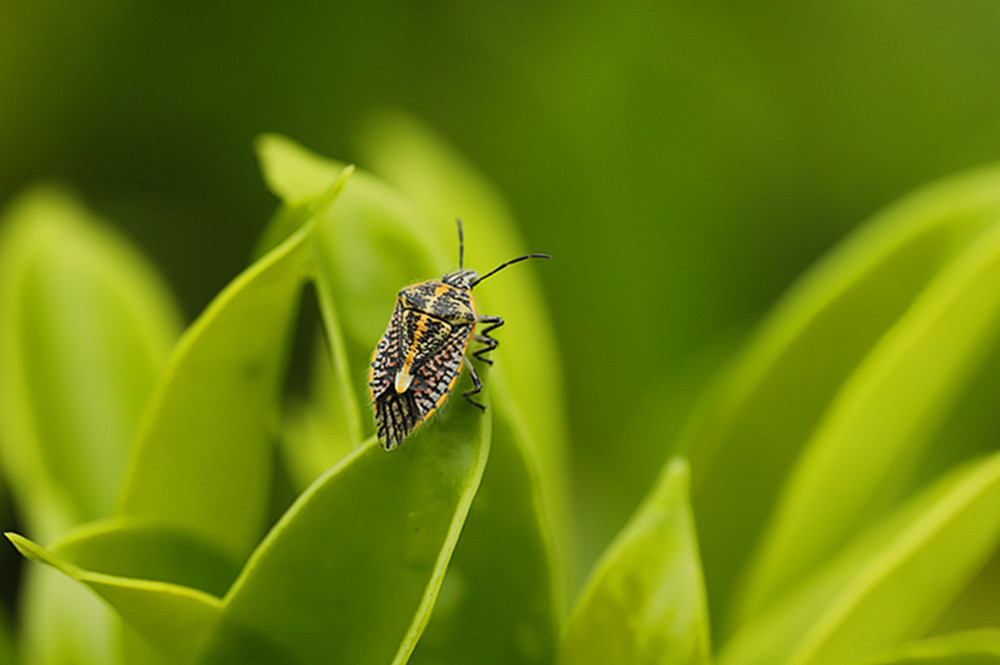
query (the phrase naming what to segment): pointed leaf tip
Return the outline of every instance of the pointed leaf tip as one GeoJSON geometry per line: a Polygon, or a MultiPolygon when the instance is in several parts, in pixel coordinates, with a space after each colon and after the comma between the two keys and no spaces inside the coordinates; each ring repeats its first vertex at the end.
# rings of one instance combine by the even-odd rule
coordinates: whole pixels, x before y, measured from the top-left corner
{"type": "Polygon", "coordinates": [[[560,662],[566,664],[618,662],[642,663],[665,662],[687,665],[702,665],[709,661],[710,645],[707,609],[695,531],[688,498],[689,467],[685,459],[675,458],[666,465],[656,486],[598,561],[564,635],[560,662]]]}
{"type": "Polygon", "coordinates": [[[23,536],[15,532],[8,531],[3,534],[13,546],[25,557],[34,560],[40,560],[35,556],[35,551],[39,549],[37,545],[23,536]]]}
{"type": "Polygon", "coordinates": [[[347,181],[355,171],[356,167],[352,164],[348,164],[339,172],[337,176],[328,188],[316,199],[313,210],[314,214],[320,214],[328,208],[344,189],[347,181]]]}

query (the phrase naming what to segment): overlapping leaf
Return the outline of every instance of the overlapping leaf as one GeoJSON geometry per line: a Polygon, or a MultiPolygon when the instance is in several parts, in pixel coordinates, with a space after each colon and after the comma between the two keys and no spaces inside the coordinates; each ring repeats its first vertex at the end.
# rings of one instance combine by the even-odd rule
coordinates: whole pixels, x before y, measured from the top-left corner
{"type": "MultiPolygon", "coordinates": [[[[536,463],[533,449],[525,447],[522,430],[511,425],[512,409],[497,405],[496,460],[492,465],[445,583],[442,602],[414,659],[464,660],[477,651],[480,658],[513,658],[515,662],[540,662],[552,656],[555,627],[553,564],[548,554],[548,527],[537,499],[541,492],[534,477],[536,463]],[[531,580],[531,584],[497,584],[497,580],[512,575],[531,580]],[[497,569],[497,554],[511,547],[510,554],[497,569]]],[[[349,381],[362,404],[368,402],[364,368],[386,323],[399,287],[454,269],[455,230],[449,218],[444,224],[431,223],[399,194],[362,170],[321,222],[318,231],[316,282],[335,368],[339,362],[362,371],[334,372],[328,384],[339,390],[349,381]],[[335,344],[343,344],[340,354],[335,344]]],[[[278,137],[265,137],[258,145],[267,179],[289,207],[312,191],[338,167],[278,137]],[[286,171],[295,175],[294,181],[273,172],[293,163],[286,171]]],[[[371,413],[362,414],[366,429],[371,427],[371,413]]],[[[330,410],[325,404],[312,404],[314,411],[330,410]]],[[[493,394],[505,402],[502,385],[493,394]]],[[[309,420],[302,420],[303,431],[307,431],[309,420]]]]}
{"type": "Polygon", "coordinates": [[[1000,632],[993,630],[984,630],[962,633],[957,633],[919,641],[902,646],[887,653],[873,658],[867,658],[854,665],[995,665],[1000,663],[1000,632]]]}
{"type": "Polygon", "coordinates": [[[126,243],[60,190],[40,188],[24,196],[7,214],[0,243],[0,383],[0,454],[9,484],[26,516],[28,528],[39,538],[48,539],[80,521],[106,516],[111,512],[142,409],[179,327],[176,306],[153,269],[126,243]]]}
{"type": "Polygon", "coordinates": [[[1000,229],[999,223],[979,237],[931,282],[906,314],[896,322],[848,379],[791,477],[772,524],[764,538],[761,556],[756,559],[742,611],[751,616],[842,544],[860,523],[891,479],[909,466],[954,400],[961,394],[960,388],[980,362],[1000,328],[1000,229]]]}
{"type": "MultiPolygon", "coordinates": [[[[448,662],[475,662],[483,665],[542,664],[553,662],[558,634],[558,596],[548,531],[539,519],[539,479],[513,406],[506,396],[506,385],[498,368],[490,373],[491,407],[494,411],[490,461],[445,579],[440,598],[428,626],[410,662],[415,665],[448,662]]],[[[459,400],[458,408],[469,408],[459,400]]]]}
{"type": "MultiPolygon", "coordinates": [[[[29,534],[47,541],[81,521],[108,515],[113,505],[144,404],[179,329],[177,308],[157,273],[138,251],[60,189],[42,186],[21,197],[4,217],[0,246],[0,442],[0,462],[29,534]]],[[[21,658],[38,665],[67,662],[107,664],[115,662],[113,618],[101,602],[50,570],[35,570],[27,572],[22,582],[19,623],[21,658]]]]}
{"type": "Polygon", "coordinates": [[[239,276],[211,304],[180,340],[147,413],[124,491],[120,513],[155,520],[193,533],[226,549],[237,561],[248,554],[263,532],[271,480],[272,441],[277,432],[279,396],[299,291],[306,277],[312,228],[305,226],[239,276]]]}
{"type": "Polygon", "coordinates": [[[433,607],[446,568],[483,473],[489,449],[489,420],[471,409],[444,408],[440,419],[426,426],[429,430],[390,455],[371,440],[314,484],[283,517],[255,553],[226,598],[222,619],[202,660],[207,663],[287,662],[370,663],[404,663],[414,648],[433,607]]]}
{"type": "MultiPolygon", "coordinates": [[[[398,193],[365,171],[360,170],[352,175],[349,186],[318,221],[314,251],[316,286],[330,348],[337,391],[350,387],[350,396],[339,395],[347,412],[369,402],[367,391],[367,365],[374,347],[388,322],[398,289],[407,284],[440,274],[448,263],[444,254],[420,230],[427,225],[416,209],[398,193]]],[[[287,206],[300,205],[319,195],[343,167],[340,163],[317,156],[284,137],[269,135],[259,138],[257,148],[265,181],[287,206]]],[[[373,432],[370,413],[358,418],[364,432],[373,432]]]]}
{"type": "Polygon", "coordinates": [[[830,665],[847,662],[901,645],[927,631],[994,552],[1000,542],[1000,453],[954,472],[900,508],[843,553],[741,629],[726,646],[718,661],[723,665],[738,665],[786,663],[793,665],[830,665]]]}
{"type": "MultiPolygon", "coordinates": [[[[182,663],[191,662],[218,613],[221,603],[220,598],[196,589],[155,579],[143,579],[103,572],[103,566],[95,570],[84,568],[61,557],[16,534],[6,535],[23,555],[33,560],[50,566],[89,588],[117,609],[124,619],[151,641],[174,656],[182,663]]],[[[133,533],[123,530],[113,532],[115,548],[104,552],[113,554],[119,563],[126,560],[132,563],[147,564],[128,550],[133,533]]]]}
{"type": "MultiPolygon", "coordinates": [[[[524,252],[524,243],[519,240],[511,216],[499,193],[470,164],[432,133],[398,112],[373,114],[362,136],[361,150],[375,172],[417,204],[431,222],[422,231],[443,247],[455,247],[453,219],[460,216],[465,224],[466,246],[465,265],[482,273],[524,252]]],[[[544,266],[519,266],[496,277],[496,285],[487,280],[477,291],[483,313],[502,315],[509,324],[502,331],[503,342],[494,355],[504,363],[512,397],[525,419],[527,442],[538,464],[543,480],[543,504],[562,541],[567,537],[568,516],[566,466],[566,432],[558,348],[533,270],[558,270],[558,263],[544,266]]],[[[447,270],[457,268],[454,252],[447,270]]]]}
{"type": "Polygon", "coordinates": [[[729,603],[733,585],[778,498],[785,479],[810,436],[854,370],[943,269],[1000,216],[1000,175],[994,168],[930,188],[885,212],[808,275],[788,296],[763,327],[748,351],[705,403],[700,418],[688,431],[684,447],[690,451],[693,470],[693,504],[702,540],[710,602],[717,614],[731,614],[729,603]]]}
{"type": "Polygon", "coordinates": [[[668,464],[656,487],[598,562],[566,631],[559,662],[567,664],[613,663],[698,665],[708,663],[710,659],[708,615],[698,550],[688,497],[689,471],[685,461],[676,458],[668,464]]]}

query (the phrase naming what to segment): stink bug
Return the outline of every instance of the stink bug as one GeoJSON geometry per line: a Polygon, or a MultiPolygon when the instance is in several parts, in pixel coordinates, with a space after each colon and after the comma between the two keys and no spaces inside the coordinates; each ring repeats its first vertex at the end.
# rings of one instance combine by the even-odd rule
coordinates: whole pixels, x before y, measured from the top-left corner
{"type": "Polygon", "coordinates": [[[491,365],[493,361],[484,355],[497,347],[498,342],[489,334],[505,323],[500,316],[479,316],[471,291],[476,285],[509,265],[531,258],[552,258],[545,254],[529,254],[507,261],[483,276],[463,267],[464,242],[461,223],[458,219],[459,249],[459,269],[442,277],[408,286],[399,292],[389,324],[375,350],[369,373],[369,389],[374,408],[378,436],[387,451],[400,445],[409,434],[443,404],[454,387],[463,364],[468,368],[474,387],[462,395],[473,405],[485,411],[485,406],[472,398],[482,390],[482,382],[466,353],[472,339],[484,345],[470,355],[491,365]],[[474,332],[478,323],[486,324],[480,333],[474,332]]]}

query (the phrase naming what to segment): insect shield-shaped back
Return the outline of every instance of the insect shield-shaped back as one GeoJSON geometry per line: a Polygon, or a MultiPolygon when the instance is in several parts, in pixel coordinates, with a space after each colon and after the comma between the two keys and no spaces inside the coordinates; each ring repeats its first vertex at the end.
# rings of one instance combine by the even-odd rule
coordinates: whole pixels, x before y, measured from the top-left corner
{"type": "Polygon", "coordinates": [[[406,287],[399,292],[388,326],[376,348],[369,373],[369,389],[374,408],[378,435],[387,451],[394,449],[420,424],[442,405],[455,386],[463,364],[468,368],[475,387],[463,394],[471,404],[481,409],[486,408],[472,398],[482,390],[482,383],[466,353],[472,339],[483,345],[471,355],[487,364],[493,362],[484,356],[499,344],[489,333],[504,324],[500,317],[478,315],[472,293],[475,285],[509,265],[530,258],[551,258],[544,254],[530,254],[507,261],[483,276],[463,267],[464,244],[461,223],[459,219],[459,269],[442,277],[406,287]],[[478,323],[487,324],[480,334],[475,332],[478,323]]]}

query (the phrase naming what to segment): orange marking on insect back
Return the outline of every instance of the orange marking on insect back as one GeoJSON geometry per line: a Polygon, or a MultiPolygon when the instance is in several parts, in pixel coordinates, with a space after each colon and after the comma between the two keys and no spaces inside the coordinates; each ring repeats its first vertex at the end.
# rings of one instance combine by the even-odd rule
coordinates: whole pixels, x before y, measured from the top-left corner
{"type": "Polygon", "coordinates": [[[408,390],[413,380],[411,372],[413,362],[421,339],[426,331],[426,323],[427,319],[426,315],[419,315],[413,341],[404,360],[403,365],[397,373],[394,384],[396,391],[401,394],[408,390]]]}

